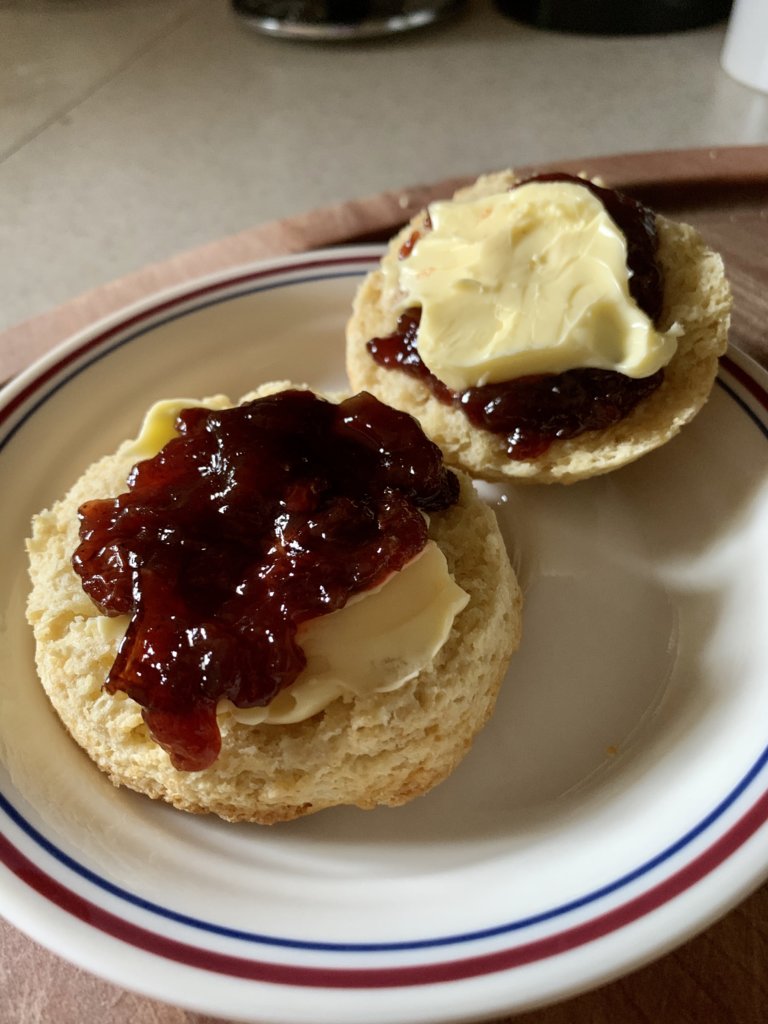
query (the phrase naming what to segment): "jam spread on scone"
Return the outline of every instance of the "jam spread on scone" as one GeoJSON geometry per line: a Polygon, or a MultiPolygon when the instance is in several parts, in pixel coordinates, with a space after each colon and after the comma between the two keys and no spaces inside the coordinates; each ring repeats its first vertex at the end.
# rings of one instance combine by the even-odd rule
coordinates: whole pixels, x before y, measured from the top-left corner
{"type": "MultiPolygon", "coordinates": [[[[373,359],[381,366],[402,371],[419,379],[440,402],[460,408],[476,427],[505,436],[509,457],[523,461],[543,454],[554,441],[575,437],[586,431],[603,429],[620,421],[662,384],[664,364],[674,350],[674,336],[646,333],[650,338],[649,346],[635,345],[634,364],[625,372],[610,367],[613,360],[619,363],[626,351],[615,357],[612,351],[618,347],[611,335],[617,315],[612,307],[603,308],[597,285],[578,308],[584,326],[577,325],[576,342],[553,346],[531,356],[541,366],[550,360],[557,372],[522,372],[506,378],[482,379],[482,369],[466,368],[473,341],[459,342],[456,350],[464,360],[464,382],[445,383],[418,351],[422,309],[417,304],[403,310],[391,335],[370,339],[367,348],[373,359]],[[603,350],[589,353],[583,339],[592,324],[603,350]],[[465,385],[472,371],[481,377],[481,382],[465,385]],[[576,365],[557,366],[571,358],[576,365]]],[[[582,179],[562,174],[551,174],[521,181],[510,192],[532,183],[577,185],[596,198],[625,241],[628,300],[650,328],[659,323],[665,287],[656,257],[657,239],[654,214],[632,198],[582,179]]],[[[489,321],[495,325],[499,318],[494,282],[487,279],[488,258],[480,251],[482,245],[499,247],[498,236],[478,236],[462,240],[462,256],[448,250],[448,267],[457,311],[461,306],[463,289],[466,304],[476,301],[478,293],[489,292],[489,321]],[[464,278],[450,263],[466,256],[472,262],[464,278]]],[[[403,244],[398,255],[405,264],[411,258],[418,245],[434,228],[429,213],[421,226],[403,244]]],[[[573,294],[586,292],[592,283],[576,277],[573,284],[561,290],[562,297],[570,303],[573,294]]],[[[509,350],[495,364],[507,367],[518,357],[523,368],[527,353],[509,350]]],[[[427,266],[412,273],[416,293],[433,269],[427,266]]],[[[503,310],[516,330],[525,310],[503,310]]],[[[528,306],[540,302],[537,291],[529,286],[528,306]]],[[[580,256],[576,241],[569,261],[577,268],[580,256]]],[[[527,225],[513,244],[527,245],[527,225]]],[[[450,328],[450,306],[441,315],[450,328]]],[[[607,288],[617,292],[618,285],[608,279],[607,288]]],[[[486,365],[494,369],[494,360],[489,358],[486,365]]],[[[601,227],[593,235],[606,234],[601,227]]]]}
{"type": "Polygon", "coordinates": [[[299,625],[343,607],[350,597],[377,586],[419,554],[429,540],[424,512],[444,510],[458,499],[458,479],[443,466],[441,453],[409,415],[393,410],[364,392],[335,406],[307,391],[288,390],[229,409],[188,408],[179,413],[176,436],[153,458],[137,463],[128,480],[128,491],[115,498],[87,501],[80,509],[80,543],[72,559],[84,589],[104,615],[129,615],[131,620],[104,688],[111,693],[122,691],[138,703],[152,735],[179,770],[200,771],[216,761],[221,741],[215,710],[223,697],[239,708],[265,706],[300,675],[306,660],[296,636],[299,625]]]}

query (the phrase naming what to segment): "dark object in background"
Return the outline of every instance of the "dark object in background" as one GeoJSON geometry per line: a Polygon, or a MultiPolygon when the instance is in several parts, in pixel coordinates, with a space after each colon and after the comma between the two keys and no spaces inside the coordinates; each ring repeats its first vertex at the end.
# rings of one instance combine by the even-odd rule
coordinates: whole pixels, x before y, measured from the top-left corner
{"type": "Polygon", "coordinates": [[[236,0],[232,0],[232,8],[249,26],[259,31],[278,36],[309,39],[349,39],[379,36],[425,26],[456,12],[463,6],[465,0],[336,0],[236,0]]]}
{"type": "Polygon", "coordinates": [[[732,5],[732,0],[495,0],[496,7],[504,14],[512,18],[541,28],[588,34],[611,35],[644,34],[679,31],[711,24],[727,17],[732,5]]]}

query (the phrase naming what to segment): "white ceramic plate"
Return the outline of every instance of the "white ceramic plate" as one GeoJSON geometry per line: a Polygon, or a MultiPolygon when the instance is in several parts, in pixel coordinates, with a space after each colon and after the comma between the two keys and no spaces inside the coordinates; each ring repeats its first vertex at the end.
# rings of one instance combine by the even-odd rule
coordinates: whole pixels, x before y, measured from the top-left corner
{"type": "Polygon", "coordinates": [[[766,375],[735,354],[726,361],[707,409],[673,443],[619,473],[568,488],[485,489],[497,511],[526,590],[525,642],[511,664],[495,717],[458,771],[433,793],[401,809],[370,812],[341,809],[270,829],[189,816],[110,785],[65,735],[35,680],[31,638],[23,617],[26,583],[23,544],[31,514],[61,494],[88,463],[136,431],[145,408],[158,397],[244,392],[266,379],[292,378],[326,389],[343,386],[343,329],[354,289],[379,252],[359,249],[314,254],[251,267],[163,295],[85,333],[37,365],[4,394],[0,408],[1,633],[0,692],[0,907],[11,921],[59,954],[126,987],[207,1013],[262,1022],[445,1022],[489,1016],[536,1005],[603,982],[667,950],[729,908],[762,880],[768,871],[768,496],[766,375]]]}

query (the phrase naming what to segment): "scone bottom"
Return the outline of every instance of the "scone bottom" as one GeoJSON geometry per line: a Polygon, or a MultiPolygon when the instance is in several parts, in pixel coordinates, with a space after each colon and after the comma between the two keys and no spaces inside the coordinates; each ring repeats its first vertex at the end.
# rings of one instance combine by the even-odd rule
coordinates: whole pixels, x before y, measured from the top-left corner
{"type": "Polygon", "coordinates": [[[507,623],[506,635],[496,646],[477,694],[470,695],[461,725],[451,721],[454,700],[438,691],[463,649],[457,633],[483,631],[474,603],[484,601],[464,552],[456,549],[457,530],[479,531],[496,564],[506,557],[494,519],[465,480],[461,484],[413,418],[362,394],[336,406],[304,390],[288,389],[232,410],[189,409],[179,415],[179,434],[158,455],[131,468],[127,492],[115,483],[129,468],[122,453],[93,467],[60,505],[38,517],[30,552],[33,589],[28,612],[38,640],[38,664],[45,688],[64,724],[112,781],[194,812],[212,811],[232,821],[276,822],[346,802],[358,806],[396,805],[426,791],[452,771],[489,715],[509,657],[519,640],[519,591],[508,563],[497,568],[495,624],[507,623]],[[339,699],[307,720],[285,725],[247,725],[237,720],[237,709],[266,705],[301,673],[303,652],[295,637],[301,623],[343,606],[412,562],[428,541],[445,550],[449,570],[470,598],[432,664],[396,692],[339,699]],[[131,616],[125,639],[112,645],[103,694],[84,703],[72,685],[53,677],[63,658],[105,616],[131,616]],[[82,583],[67,564],[40,565],[45,532],[56,527],[79,507],[81,524],[74,564],[95,607],[84,617],[82,583]],[[71,578],[73,614],[63,636],[53,636],[64,620],[48,614],[44,589],[64,571],[71,578]],[[223,696],[235,709],[220,737],[215,711],[223,696]],[[375,765],[373,779],[354,766],[375,765]],[[418,748],[434,736],[434,750],[418,748]]]}

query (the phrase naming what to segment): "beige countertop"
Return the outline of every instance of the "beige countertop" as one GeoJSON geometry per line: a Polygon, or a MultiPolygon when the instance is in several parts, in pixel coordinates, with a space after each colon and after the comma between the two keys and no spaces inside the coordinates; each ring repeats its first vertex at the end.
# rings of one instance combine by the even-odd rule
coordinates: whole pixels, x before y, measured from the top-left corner
{"type": "Polygon", "coordinates": [[[471,0],[462,16],[425,31],[355,45],[297,43],[265,38],[239,24],[225,0],[3,0],[0,11],[0,329],[44,311],[88,289],[179,252],[257,224],[349,198],[506,166],[617,152],[768,142],[768,98],[732,81],[719,67],[723,25],[665,36],[599,38],[542,32],[501,17],[488,0],[471,0]]]}

